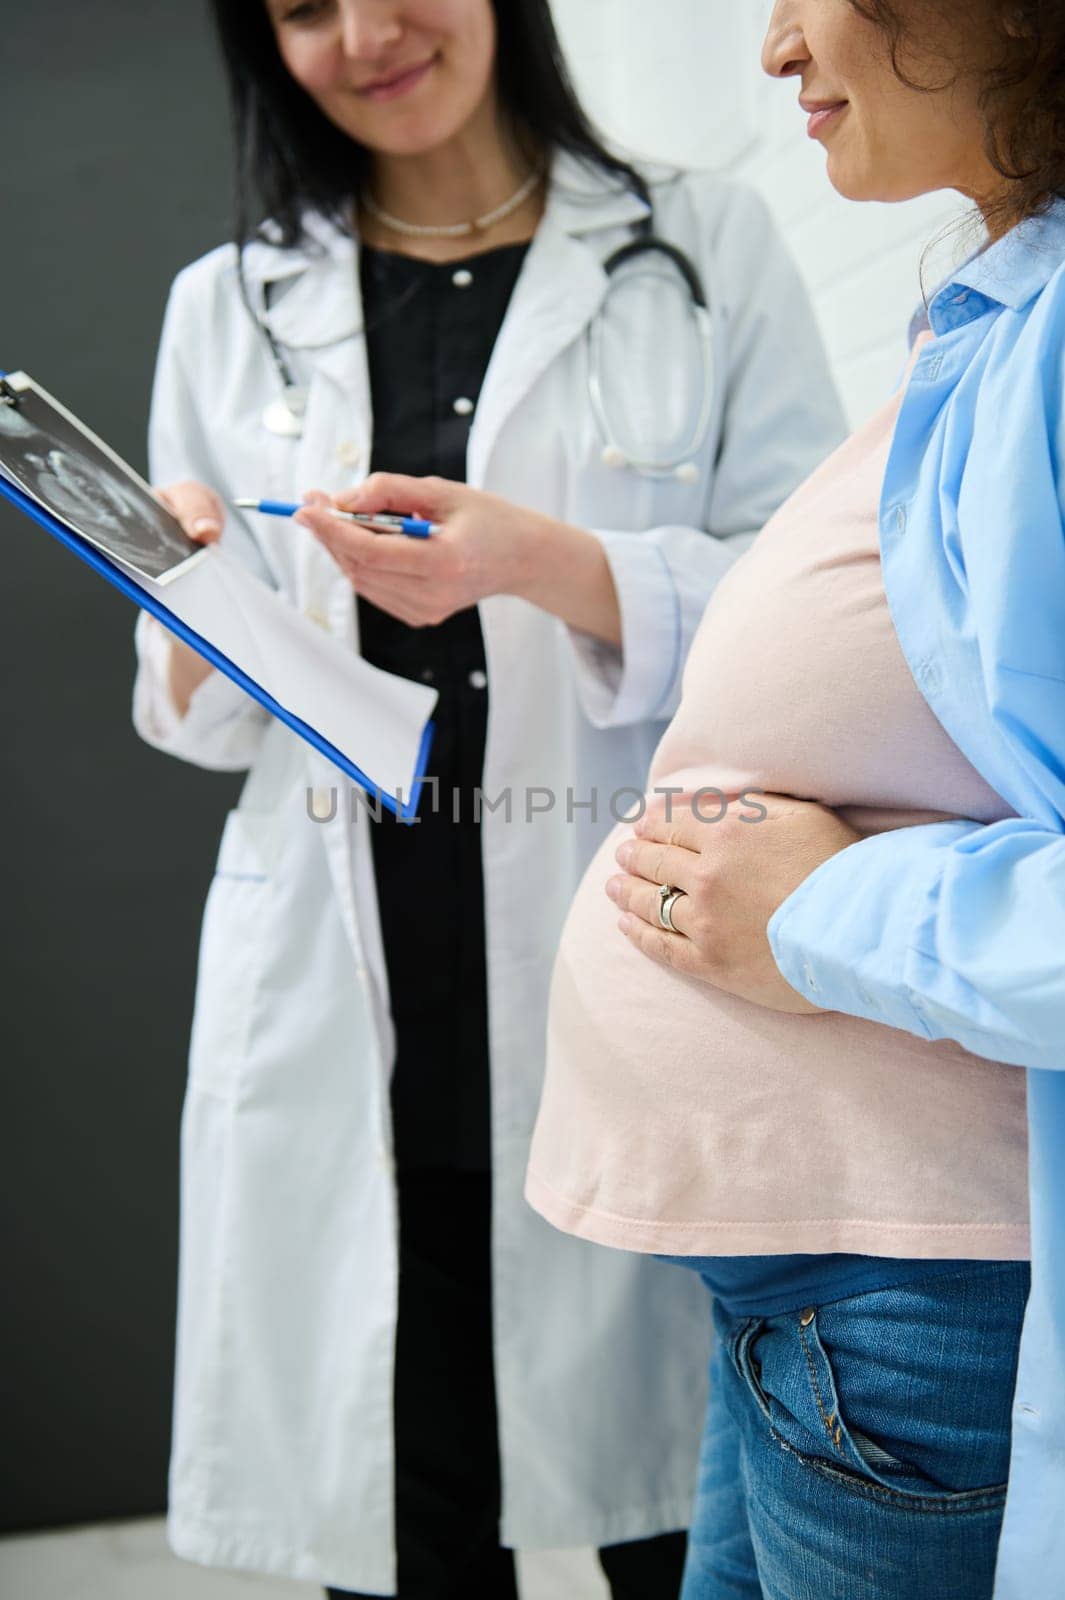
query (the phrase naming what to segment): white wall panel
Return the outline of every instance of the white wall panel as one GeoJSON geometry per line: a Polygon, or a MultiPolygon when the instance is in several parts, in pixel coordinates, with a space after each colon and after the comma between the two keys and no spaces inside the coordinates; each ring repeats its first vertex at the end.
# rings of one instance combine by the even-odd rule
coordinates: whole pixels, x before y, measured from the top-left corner
{"type": "Polygon", "coordinates": [[[726,165],[739,159],[757,134],[756,78],[748,72],[737,82],[735,63],[757,52],[758,10],[744,0],[565,0],[553,0],[557,22],[585,103],[602,127],[633,150],[689,166],[726,165]],[[707,149],[715,153],[708,164],[707,149]]]}
{"type": "MultiPolygon", "coordinates": [[[[797,105],[798,83],[774,83],[761,73],[758,54],[771,0],[553,0],[560,31],[579,87],[591,113],[610,135],[633,151],[693,166],[721,168],[742,176],[765,196],[785,234],[811,290],[815,308],[852,421],[862,421],[887,397],[905,359],[907,321],[921,298],[920,265],[925,248],[965,210],[958,197],[937,195],[899,206],[849,203],[837,196],[826,178],[824,150],[805,136],[805,118],[797,105]]],[[[946,244],[928,254],[925,283],[933,289],[952,254],[973,247],[973,235],[950,234],[946,244]]]]}

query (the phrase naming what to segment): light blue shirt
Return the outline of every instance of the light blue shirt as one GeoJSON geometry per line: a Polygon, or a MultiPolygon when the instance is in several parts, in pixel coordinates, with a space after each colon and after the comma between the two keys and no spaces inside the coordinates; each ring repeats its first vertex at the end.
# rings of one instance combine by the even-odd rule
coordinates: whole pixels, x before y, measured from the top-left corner
{"type": "Polygon", "coordinates": [[[1065,526],[1065,199],[1044,217],[1026,222],[966,265],[933,298],[928,319],[935,337],[919,355],[901,410],[883,483],[880,524],[884,582],[892,616],[912,674],[932,710],[965,756],[1018,815],[992,825],[958,822],[913,827],[864,839],[824,863],[778,910],[768,929],[775,957],[787,981],[817,1004],[935,1039],[952,1039],[978,1055],[1028,1068],[1033,1275],[1014,1410],[1013,1460],[995,1600],[1054,1600],[1065,1595],[1065,526]]]}

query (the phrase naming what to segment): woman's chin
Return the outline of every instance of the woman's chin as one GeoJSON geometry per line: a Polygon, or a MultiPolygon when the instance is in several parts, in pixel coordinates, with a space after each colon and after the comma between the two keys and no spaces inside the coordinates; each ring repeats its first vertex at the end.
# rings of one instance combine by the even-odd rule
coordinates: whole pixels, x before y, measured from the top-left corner
{"type": "Polygon", "coordinates": [[[853,162],[829,152],[827,162],[827,176],[834,189],[844,199],[857,202],[877,200],[884,198],[871,174],[862,170],[853,162]]]}
{"type": "Polygon", "coordinates": [[[854,202],[875,202],[885,204],[894,204],[913,199],[935,187],[919,174],[878,171],[867,165],[860,165],[840,154],[828,152],[827,175],[833,187],[842,198],[854,202]]]}
{"type": "Polygon", "coordinates": [[[372,117],[352,114],[350,105],[345,104],[337,108],[331,119],[348,136],[368,150],[383,156],[414,157],[427,154],[447,144],[463,126],[464,118],[448,108],[410,107],[392,114],[372,117]]]}

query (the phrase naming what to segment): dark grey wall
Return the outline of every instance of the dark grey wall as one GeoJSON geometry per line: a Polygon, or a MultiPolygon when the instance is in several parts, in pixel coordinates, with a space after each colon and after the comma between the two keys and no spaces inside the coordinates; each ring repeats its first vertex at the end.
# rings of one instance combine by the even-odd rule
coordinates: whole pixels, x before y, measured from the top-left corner
{"type": "MultiPolygon", "coordinates": [[[[4,925],[0,979],[0,1186],[4,1292],[0,1336],[0,1527],[8,1530],[158,1509],[164,1503],[173,1342],[178,1130],[199,915],[223,811],[232,803],[236,782],[173,762],[141,745],[129,728],[133,607],[1,502],[0,671],[4,688],[0,772],[4,925]]],[[[227,122],[212,40],[199,0],[47,0],[4,9],[4,133],[0,251],[0,368],[25,368],[142,470],[150,376],[167,285],[178,267],[225,237],[229,199],[227,122]]]]}

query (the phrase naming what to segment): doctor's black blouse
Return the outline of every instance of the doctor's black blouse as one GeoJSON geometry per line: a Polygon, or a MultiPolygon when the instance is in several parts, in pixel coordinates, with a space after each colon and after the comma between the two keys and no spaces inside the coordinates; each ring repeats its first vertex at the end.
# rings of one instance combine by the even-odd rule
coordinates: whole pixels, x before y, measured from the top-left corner
{"type": "MultiPolygon", "coordinates": [[[[483,636],[476,607],[458,613],[436,627],[412,628],[358,597],[360,647],[365,660],[390,672],[431,685],[439,694],[429,775],[438,782],[424,787],[417,825],[403,826],[384,811],[372,829],[375,877],[397,1043],[391,1095],[397,1168],[489,1170],[490,1098],[484,899],[480,825],[473,820],[473,796],[482,779],[488,712],[488,687],[483,636]]],[[[458,261],[438,264],[364,246],[361,256],[361,280],[374,420],[371,470],[465,481],[469,433],[487,368],[528,248],[519,243],[458,261]]]]}

